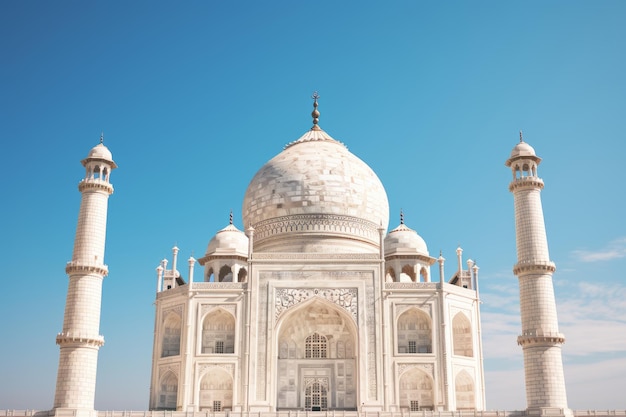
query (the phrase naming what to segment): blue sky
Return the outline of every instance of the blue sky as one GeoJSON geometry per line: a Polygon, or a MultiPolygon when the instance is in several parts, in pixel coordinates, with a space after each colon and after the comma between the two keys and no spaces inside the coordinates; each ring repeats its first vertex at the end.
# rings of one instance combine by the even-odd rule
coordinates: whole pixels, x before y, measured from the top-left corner
{"type": "Polygon", "coordinates": [[[542,195],[551,256],[558,266],[554,279],[561,330],[567,338],[563,351],[569,406],[576,409],[625,409],[623,387],[626,380],[626,236],[623,174],[626,79],[626,2],[587,2],[330,2],[158,2],[46,2],[2,1],[0,5],[0,137],[5,156],[0,168],[0,259],[5,272],[0,299],[2,322],[0,409],[48,409],[52,406],[58,357],[55,335],[61,330],[67,281],[63,265],[70,260],[80,199],[77,184],[84,174],[80,161],[98,141],[101,132],[119,167],[111,177],[116,191],[110,199],[106,259],[111,274],[104,280],[101,331],[107,342],[100,351],[96,409],[139,410],[147,408],[152,347],[156,265],[176,243],[183,259],[201,256],[213,234],[227,224],[230,209],[241,229],[241,205],[248,182],[263,164],[311,127],[311,93],[320,91],[320,126],[376,170],[389,195],[391,228],[397,226],[401,207],[407,223],[425,239],[433,256],[442,250],[451,275],[458,243],[480,267],[488,409],[525,409],[521,350],[515,343],[519,331],[517,279],[511,274],[515,258],[513,200],[507,188],[512,174],[503,164],[518,139],[518,130],[544,160],[538,170],[546,185],[542,195]]]}

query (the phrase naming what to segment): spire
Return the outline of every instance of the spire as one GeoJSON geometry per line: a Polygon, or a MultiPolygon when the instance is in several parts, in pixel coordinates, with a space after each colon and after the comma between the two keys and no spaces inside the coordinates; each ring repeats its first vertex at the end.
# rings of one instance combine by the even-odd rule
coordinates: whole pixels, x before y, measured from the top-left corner
{"type": "Polygon", "coordinates": [[[525,142],[523,140],[523,135],[522,130],[519,131],[520,143],[521,143],[525,142]]]}
{"type": "Polygon", "coordinates": [[[229,224],[232,225],[233,225],[233,213],[231,209],[229,217],[229,224]]]}
{"type": "Polygon", "coordinates": [[[400,224],[403,225],[404,225],[404,216],[402,208],[400,211],[400,224]]]}
{"type": "Polygon", "coordinates": [[[310,130],[321,130],[318,124],[320,113],[317,109],[318,105],[317,101],[319,97],[319,96],[316,90],[310,98],[314,99],[314,103],[313,105],[314,109],[311,115],[312,115],[313,119],[313,126],[310,130]]]}
{"type": "Polygon", "coordinates": [[[103,144],[104,136],[103,130],[101,133],[100,140],[100,144],[103,144]]]}

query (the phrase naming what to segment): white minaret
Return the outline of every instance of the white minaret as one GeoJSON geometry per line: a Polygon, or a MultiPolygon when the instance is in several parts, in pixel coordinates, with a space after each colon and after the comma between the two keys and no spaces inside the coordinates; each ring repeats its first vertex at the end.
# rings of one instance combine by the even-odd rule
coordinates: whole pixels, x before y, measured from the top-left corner
{"type": "Polygon", "coordinates": [[[86,176],[79,184],[78,188],[82,195],[72,259],[66,266],[69,282],[62,332],[57,335],[56,342],[60,347],[60,355],[53,411],[55,415],[64,415],[68,412],[77,417],[95,416],[94,405],[98,350],[104,343],[104,338],[99,333],[102,282],[108,271],[104,258],[108,198],[113,192],[113,187],[109,182],[111,170],[117,167],[110,152],[103,144],[103,136],[100,141],[81,162],[86,169],[86,176]]]}
{"type": "Polygon", "coordinates": [[[532,415],[546,413],[553,415],[568,415],[572,412],[568,410],[561,352],[561,346],[565,340],[563,334],[559,333],[555,299],[553,290],[552,275],[555,270],[555,264],[550,260],[544,222],[540,193],[544,186],[543,180],[537,176],[537,168],[541,160],[530,145],[524,142],[520,131],[520,141],[514,148],[505,165],[512,169],[513,179],[508,188],[514,196],[517,256],[518,261],[512,272],[519,278],[522,334],[518,338],[518,343],[523,348],[527,407],[527,412],[532,415]]]}

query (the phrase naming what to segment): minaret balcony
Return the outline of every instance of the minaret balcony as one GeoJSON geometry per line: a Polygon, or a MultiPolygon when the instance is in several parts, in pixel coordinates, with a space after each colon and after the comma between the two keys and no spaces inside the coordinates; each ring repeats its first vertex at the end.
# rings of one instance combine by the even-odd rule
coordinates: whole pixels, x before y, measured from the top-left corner
{"type": "Polygon", "coordinates": [[[104,191],[108,193],[108,194],[112,194],[114,190],[112,185],[107,181],[99,179],[82,179],[78,186],[79,191],[82,192],[87,190],[100,191],[104,191]]]}
{"type": "Polygon", "coordinates": [[[82,345],[87,345],[97,347],[104,346],[104,337],[101,335],[94,336],[92,335],[85,335],[78,333],[78,334],[70,332],[63,332],[57,334],[56,340],[56,344],[61,345],[77,344],[82,345]]]}
{"type": "Polygon", "coordinates": [[[517,341],[518,345],[522,346],[529,345],[548,345],[561,344],[565,343],[565,338],[563,334],[559,332],[547,332],[539,330],[535,332],[528,332],[522,335],[518,336],[517,341]]]}
{"type": "Polygon", "coordinates": [[[534,176],[529,176],[527,177],[522,177],[514,179],[509,185],[509,191],[514,192],[515,190],[526,189],[537,189],[535,188],[544,189],[544,183],[542,179],[538,177],[534,176]]]}
{"type": "Polygon", "coordinates": [[[71,261],[66,264],[66,274],[71,275],[76,273],[80,273],[95,274],[103,276],[103,277],[108,275],[108,266],[103,264],[91,264],[80,262],[71,261]]]}
{"type": "Polygon", "coordinates": [[[554,273],[556,269],[555,263],[551,261],[533,260],[525,260],[517,263],[513,268],[513,273],[517,276],[522,275],[537,274],[554,273]]]}

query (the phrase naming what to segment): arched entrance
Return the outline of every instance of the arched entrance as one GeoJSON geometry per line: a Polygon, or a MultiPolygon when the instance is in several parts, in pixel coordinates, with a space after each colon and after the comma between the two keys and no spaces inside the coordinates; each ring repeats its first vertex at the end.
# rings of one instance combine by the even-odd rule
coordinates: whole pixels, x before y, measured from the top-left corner
{"type": "Polygon", "coordinates": [[[356,356],[357,348],[357,331],[353,319],[343,309],[324,299],[314,298],[285,313],[277,325],[277,338],[275,347],[278,355],[276,378],[276,410],[291,409],[313,411],[338,410],[356,410],[358,401],[357,395],[358,391],[357,364],[356,356]]]}

